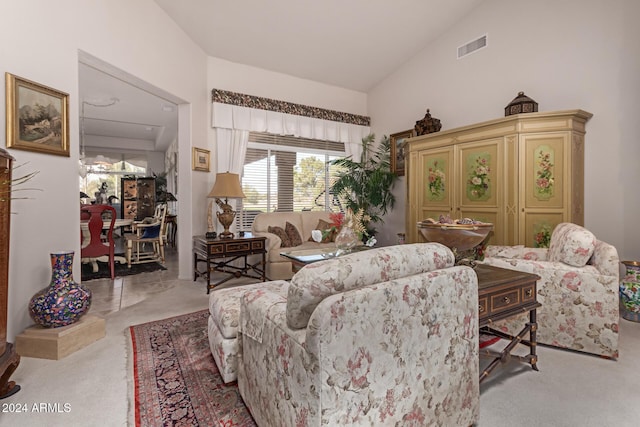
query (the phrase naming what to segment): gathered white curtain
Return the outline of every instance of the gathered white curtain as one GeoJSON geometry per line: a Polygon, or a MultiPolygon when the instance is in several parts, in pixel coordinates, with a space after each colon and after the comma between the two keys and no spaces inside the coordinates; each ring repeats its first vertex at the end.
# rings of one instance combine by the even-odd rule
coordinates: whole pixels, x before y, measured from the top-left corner
{"type": "Polygon", "coordinates": [[[219,173],[228,172],[235,173],[241,176],[247,149],[249,134],[249,130],[231,129],[217,127],[215,130],[217,147],[217,170],[219,173]]]}
{"type": "MultiPolygon", "coordinates": [[[[309,117],[238,106],[214,102],[212,106],[212,127],[216,128],[216,135],[219,135],[219,130],[225,130],[265,132],[281,135],[291,135],[299,137],[340,142],[344,143],[347,156],[352,155],[355,160],[359,160],[362,149],[362,139],[370,133],[370,127],[309,117]]],[[[231,145],[220,144],[218,138],[218,156],[225,156],[222,151],[231,145]]],[[[226,171],[226,167],[219,162],[217,166],[222,167],[219,171],[226,171]]],[[[245,151],[241,153],[243,163],[246,150],[245,144],[245,151]]]]}
{"type": "Polygon", "coordinates": [[[360,162],[361,156],[363,151],[362,138],[358,141],[344,142],[346,157],[351,157],[352,160],[356,162],[360,162]]]}

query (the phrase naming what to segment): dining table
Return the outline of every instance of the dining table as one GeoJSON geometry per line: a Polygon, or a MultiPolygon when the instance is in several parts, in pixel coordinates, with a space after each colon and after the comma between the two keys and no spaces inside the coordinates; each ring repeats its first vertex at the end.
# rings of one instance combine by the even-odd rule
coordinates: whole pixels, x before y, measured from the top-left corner
{"type": "MultiPolygon", "coordinates": [[[[108,256],[104,254],[104,256],[93,258],[86,257],[81,259],[82,264],[91,263],[93,273],[98,272],[98,266],[97,261],[105,262],[109,262],[108,256]]],[[[90,236],[88,226],[88,220],[81,220],[80,225],[82,236],[82,242],[81,246],[84,246],[88,244],[90,240],[90,236]]],[[[130,226],[133,224],[133,219],[117,218],[114,224],[114,229],[130,226]]],[[[123,255],[116,255],[113,262],[126,263],[126,257],[123,255]]],[[[103,222],[103,230],[109,230],[111,219],[105,219],[103,222]]]]}

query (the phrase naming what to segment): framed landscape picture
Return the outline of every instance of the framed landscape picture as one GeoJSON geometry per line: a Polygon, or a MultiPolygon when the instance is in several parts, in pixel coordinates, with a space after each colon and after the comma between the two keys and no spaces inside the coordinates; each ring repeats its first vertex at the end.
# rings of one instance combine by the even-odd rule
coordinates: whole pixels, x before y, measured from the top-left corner
{"type": "Polygon", "coordinates": [[[68,94],[5,72],[6,90],[6,147],[69,157],[69,145],[68,94]]]}
{"type": "Polygon", "coordinates": [[[414,129],[396,133],[390,135],[390,141],[391,145],[390,154],[390,163],[391,171],[393,172],[398,176],[404,176],[405,172],[405,165],[404,144],[406,139],[414,136],[414,129]]]}
{"type": "Polygon", "coordinates": [[[192,169],[195,171],[200,171],[209,172],[210,168],[210,152],[209,150],[193,147],[192,169]]]}

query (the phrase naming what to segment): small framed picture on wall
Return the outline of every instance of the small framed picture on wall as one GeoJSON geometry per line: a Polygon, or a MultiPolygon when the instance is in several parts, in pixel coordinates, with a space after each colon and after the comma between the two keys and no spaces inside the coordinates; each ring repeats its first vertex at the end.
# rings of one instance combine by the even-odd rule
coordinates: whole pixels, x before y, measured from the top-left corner
{"type": "Polygon", "coordinates": [[[195,171],[199,171],[210,172],[210,152],[209,150],[193,147],[192,162],[192,169],[195,171]]]}
{"type": "Polygon", "coordinates": [[[413,137],[415,133],[414,129],[413,129],[395,133],[390,135],[390,163],[391,171],[395,173],[398,176],[404,176],[405,172],[405,163],[404,144],[407,138],[413,137]]]}

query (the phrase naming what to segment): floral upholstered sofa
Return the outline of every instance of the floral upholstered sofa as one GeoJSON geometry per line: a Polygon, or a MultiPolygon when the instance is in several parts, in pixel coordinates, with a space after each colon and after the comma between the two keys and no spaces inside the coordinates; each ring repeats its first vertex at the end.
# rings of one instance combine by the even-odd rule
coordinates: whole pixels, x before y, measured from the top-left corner
{"type": "Polygon", "coordinates": [[[284,251],[294,251],[319,248],[335,248],[335,242],[318,243],[310,239],[312,230],[318,229],[319,224],[330,224],[330,212],[320,211],[304,211],[302,212],[284,212],[262,213],[255,217],[252,227],[252,235],[259,237],[266,237],[267,255],[266,276],[272,280],[282,279],[287,280],[293,276],[292,262],[279,254],[284,251]],[[291,239],[291,234],[286,231],[299,235],[291,239]]]}
{"type": "MultiPolygon", "coordinates": [[[[616,248],[607,243],[597,240],[591,232],[580,226],[570,223],[561,223],[553,230],[549,248],[526,248],[522,246],[490,246],[486,249],[484,263],[499,267],[537,274],[541,277],[537,284],[537,299],[542,305],[537,311],[538,332],[537,339],[539,343],[590,353],[611,358],[618,358],[619,287],[619,261],[616,248]]],[[[527,314],[497,323],[495,327],[514,334],[529,320],[527,314]]]]}
{"type": "Polygon", "coordinates": [[[448,248],[435,242],[385,247],[358,252],[306,266],[275,291],[266,287],[256,287],[242,293],[240,304],[238,382],[240,393],[259,426],[312,426],[373,425],[468,426],[477,421],[479,413],[478,312],[477,277],[470,267],[454,266],[454,256],[448,248]]]}

